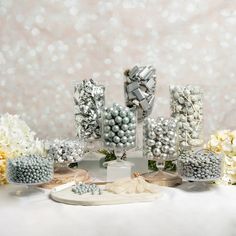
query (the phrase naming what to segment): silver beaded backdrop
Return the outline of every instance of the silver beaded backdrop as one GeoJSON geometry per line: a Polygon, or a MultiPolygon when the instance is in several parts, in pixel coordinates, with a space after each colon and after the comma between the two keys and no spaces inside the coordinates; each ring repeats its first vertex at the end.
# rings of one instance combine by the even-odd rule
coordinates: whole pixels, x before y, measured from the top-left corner
{"type": "Polygon", "coordinates": [[[204,92],[204,109],[205,134],[209,134],[216,129],[223,128],[235,128],[236,112],[236,65],[236,1],[214,0],[182,0],[174,1],[152,0],[85,0],[42,0],[38,1],[26,0],[19,1],[7,0],[0,0],[0,113],[19,113],[40,137],[69,137],[75,135],[73,92],[73,85],[85,79],[93,78],[97,82],[106,86],[106,100],[124,104],[123,78],[123,71],[136,65],[154,65],[158,77],[155,104],[151,117],[170,115],[169,100],[169,84],[176,84],[183,85],[187,84],[200,85],[204,92]]]}

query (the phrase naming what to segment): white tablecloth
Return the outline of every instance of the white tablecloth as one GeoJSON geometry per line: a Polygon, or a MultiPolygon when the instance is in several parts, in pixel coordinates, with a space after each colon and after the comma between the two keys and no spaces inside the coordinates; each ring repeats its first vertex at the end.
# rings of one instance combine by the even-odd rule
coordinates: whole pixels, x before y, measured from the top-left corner
{"type": "Polygon", "coordinates": [[[33,194],[29,197],[18,197],[14,196],[14,191],[20,186],[8,185],[0,187],[0,236],[65,236],[83,236],[92,235],[96,236],[100,235],[107,236],[124,236],[128,235],[133,236],[145,235],[166,236],[172,235],[187,236],[205,236],[209,235],[220,236],[236,236],[236,186],[205,185],[194,183],[186,183],[176,188],[162,188],[163,194],[160,198],[153,202],[147,203],[140,203],[121,205],[97,206],[88,207],[67,205],[54,202],[48,198],[48,192],[40,192],[33,194]]]}

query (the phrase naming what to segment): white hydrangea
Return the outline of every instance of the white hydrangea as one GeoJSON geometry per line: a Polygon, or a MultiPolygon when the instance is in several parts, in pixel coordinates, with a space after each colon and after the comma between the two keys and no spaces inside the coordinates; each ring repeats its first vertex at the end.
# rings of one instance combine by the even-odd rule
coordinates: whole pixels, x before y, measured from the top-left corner
{"type": "Polygon", "coordinates": [[[35,138],[35,134],[29,127],[22,119],[20,119],[18,115],[13,115],[6,113],[0,117],[0,149],[5,151],[7,154],[7,158],[16,157],[21,155],[32,154],[44,154],[44,152],[43,143],[39,140],[35,138]]]}

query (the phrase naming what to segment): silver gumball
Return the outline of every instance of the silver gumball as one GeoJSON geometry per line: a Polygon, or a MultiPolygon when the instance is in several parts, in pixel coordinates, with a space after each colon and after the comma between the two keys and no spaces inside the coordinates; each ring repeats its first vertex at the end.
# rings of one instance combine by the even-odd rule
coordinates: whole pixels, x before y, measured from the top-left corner
{"type": "Polygon", "coordinates": [[[118,135],[120,138],[124,136],[125,134],[126,133],[122,130],[119,130],[118,133],[118,135]]]}
{"type": "Polygon", "coordinates": [[[157,148],[161,148],[162,147],[162,143],[159,141],[155,143],[155,147],[157,148]]]}
{"type": "Polygon", "coordinates": [[[115,121],[116,120],[112,119],[110,120],[109,121],[109,125],[111,126],[115,125],[115,121]]]}
{"type": "Polygon", "coordinates": [[[147,145],[150,146],[154,146],[155,145],[155,141],[151,139],[148,139],[147,141],[147,145]]]}
{"type": "Polygon", "coordinates": [[[115,143],[119,143],[120,142],[120,138],[117,136],[116,135],[113,139],[113,140],[115,143]]]}
{"type": "Polygon", "coordinates": [[[122,122],[122,118],[119,116],[118,115],[115,119],[115,122],[119,124],[122,122]]]}
{"type": "Polygon", "coordinates": [[[123,124],[121,128],[122,128],[123,131],[125,131],[129,129],[129,126],[127,124],[123,124]]]}
{"type": "Polygon", "coordinates": [[[110,126],[105,126],[104,129],[105,132],[109,132],[111,130],[110,126]]]}
{"type": "Polygon", "coordinates": [[[154,148],[153,151],[154,156],[160,156],[161,152],[161,150],[157,148],[154,148]]]}
{"type": "Polygon", "coordinates": [[[128,124],[130,121],[128,117],[124,117],[122,121],[123,124],[128,124]]]}
{"type": "Polygon", "coordinates": [[[148,133],[148,137],[151,139],[155,139],[156,137],[155,133],[151,131],[151,132],[148,133]]]}
{"type": "Polygon", "coordinates": [[[118,132],[119,130],[119,126],[118,125],[114,125],[112,128],[113,133],[114,132],[118,132]]]}
{"type": "Polygon", "coordinates": [[[161,149],[164,153],[168,153],[169,151],[169,147],[170,146],[166,145],[161,148],[161,149]]]}
{"type": "Polygon", "coordinates": [[[111,132],[108,133],[109,138],[110,137],[114,137],[115,135],[115,133],[111,131],[111,132]]]}
{"type": "Polygon", "coordinates": [[[128,140],[129,139],[125,136],[124,135],[121,139],[121,142],[125,144],[128,140]]]}

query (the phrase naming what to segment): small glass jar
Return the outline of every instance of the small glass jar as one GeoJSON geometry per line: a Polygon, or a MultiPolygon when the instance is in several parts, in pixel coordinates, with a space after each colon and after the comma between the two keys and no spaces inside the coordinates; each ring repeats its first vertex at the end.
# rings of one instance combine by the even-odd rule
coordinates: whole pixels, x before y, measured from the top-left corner
{"type": "Polygon", "coordinates": [[[130,70],[128,70],[124,72],[125,78],[124,86],[126,106],[132,109],[137,111],[137,116],[138,122],[143,122],[144,118],[150,115],[152,111],[154,103],[155,98],[156,84],[156,72],[153,66],[135,66],[130,70]]]}
{"type": "Polygon", "coordinates": [[[53,160],[56,168],[59,167],[63,167],[67,166],[72,163],[77,163],[83,159],[84,157],[85,142],[83,140],[73,139],[65,139],[59,140],[61,139],[56,139],[54,140],[45,142],[45,148],[46,154],[48,158],[53,160]]]}
{"type": "Polygon", "coordinates": [[[223,155],[219,154],[216,154],[208,150],[202,149],[201,149],[197,151],[184,151],[179,155],[177,167],[179,173],[185,181],[213,181],[218,179],[221,178],[222,173],[223,155]]]}
{"type": "Polygon", "coordinates": [[[76,84],[74,88],[74,93],[75,115],[76,129],[77,137],[86,141],[91,142],[101,138],[101,111],[103,110],[105,102],[105,87],[96,83],[91,79],[89,80],[83,80],[81,84],[76,84]]]}
{"type": "Polygon", "coordinates": [[[201,89],[197,86],[186,85],[188,86],[170,86],[170,100],[171,116],[178,120],[179,134],[179,146],[180,150],[188,150],[194,147],[201,147],[204,141],[203,138],[203,95],[201,89]]]}
{"type": "Polygon", "coordinates": [[[53,161],[47,158],[35,155],[31,155],[29,156],[24,156],[13,158],[9,158],[7,162],[7,179],[9,183],[19,184],[26,185],[37,185],[41,184],[46,183],[52,180],[54,171],[53,161]]]}

